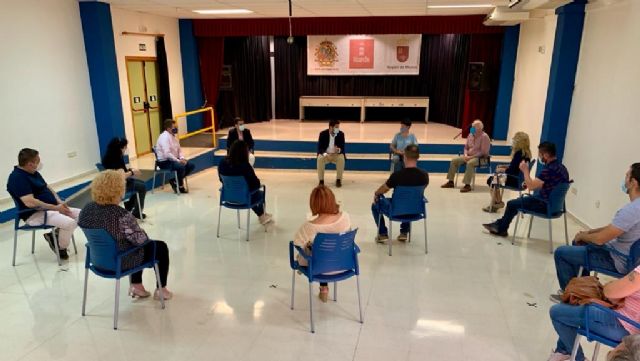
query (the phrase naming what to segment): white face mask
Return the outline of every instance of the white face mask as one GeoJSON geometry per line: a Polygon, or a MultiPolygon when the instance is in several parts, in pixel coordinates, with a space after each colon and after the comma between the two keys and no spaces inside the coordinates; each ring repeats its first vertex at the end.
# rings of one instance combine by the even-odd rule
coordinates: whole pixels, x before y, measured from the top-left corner
{"type": "Polygon", "coordinates": [[[244,131],[245,129],[245,125],[243,124],[241,125],[239,125],[238,128],[240,131],[244,131]]]}
{"type": "Polygon", "coordinates": [[[43,168],[43,163],[44,162],[40,161],[36,169],[36,171],[40,172],[43,168]]]}
{"type": "Polygon", "coordinates": [[[126,148],[122,151],[123,155],[124,156],[125,156],[129,154],[128,152],[128,148],[126,148]]]}
{"type": "Polygon", "coordinates": [[[333,129],[334,135],[340,134],[338,133],[340,132],[339,128],[335,127],[333,129]]]}

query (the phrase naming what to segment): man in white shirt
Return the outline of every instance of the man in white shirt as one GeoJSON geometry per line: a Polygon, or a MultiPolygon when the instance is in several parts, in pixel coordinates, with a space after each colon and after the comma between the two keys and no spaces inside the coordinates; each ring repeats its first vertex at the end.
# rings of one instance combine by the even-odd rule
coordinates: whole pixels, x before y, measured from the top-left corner
{"type": "Polygon", "coordinates": [[[162,169],[177,171],[178,179],[178,185],[173,178],[170,182],[172,189],[176,192],[179,185],[181,193],[188,193],[188,191],[184,186],[184,178],[194,171],[195,166],[184,157],[181,151],[179,141],[175,136],[178,130],[175,121],[171,119],[164,120],[164,132],[159,135],[156,146],[156,153],[158,161],[158,166],[162,169]]]}

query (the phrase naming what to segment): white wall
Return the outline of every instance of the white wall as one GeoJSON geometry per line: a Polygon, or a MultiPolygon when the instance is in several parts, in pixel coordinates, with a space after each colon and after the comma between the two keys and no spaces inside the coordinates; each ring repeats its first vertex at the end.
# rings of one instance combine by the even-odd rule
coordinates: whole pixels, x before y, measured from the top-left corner
{"type": "Polygon", "coordinates": [[[629,199],[619,190],[624,174],[632,162],[640,162],[640,116],[637,110],[640,95],[640,0],[622,0],[603,7],[588,6],[569,123],[564,160],[575,182],[574,187],[578,193],[568,195],[568,206],[571,212],[586,224],[596,226],[607,225],[615,213],[629,199]],[[600,202],[600,207],[596,208],[596,202],[600,202]]]}
{"type": "MultiPolygon", "coordinates": [[[[139,32],[145,28],[147,33],[160,33],[165,34],[165,46],[167,54],[172,110],[174,114],[184,113],[185,109],[184,93],[180,47],[178,19],[140,13],[121,9],[111,6],[111,11],[119,76],[120,87],[125,124],[126,136],[130,143],[129,148],[131,154],[135,156],[135,140],[133,127],[125,57],[132,56],[156,57],[155,38],[150,36],[142,36],[122,35],[122,31],[139,32]],[[142,43],[146,44],[146,51],[140,51],[138,46],[142,43]]],[[[187,130],[182,117],[179,126],[181,133],[187,130]]]]}
{"type": "Polygon", "coordinates": [[[42,173],[49,183],[54,183],[94,169],[94,163],[100,159],[91,91],[78,3],[74,0],[21,0],[4,4],[0,13],[0,106],[2,121],[0,163],[0,198],[7,198],[6,181],[9,173],[17,162],[18,151],[24,147],[31,147],[39,150],[45,167],[42,173]],[[69,158],[67,153],[76,152],[77,156],[69,158]]]}
{"type": "Polygon", "coordinates": [[[532,19],[521,24],[512,100],[508,135],[509,139],[518,131],[523,131],[529,134],[532,147],[537,147],[540,139],[549,79],[550,67],[553,50],[557,17],[554,13],[539,19],[532,19]],[[540,47],[544,49],[542,53],[540,47]]]}

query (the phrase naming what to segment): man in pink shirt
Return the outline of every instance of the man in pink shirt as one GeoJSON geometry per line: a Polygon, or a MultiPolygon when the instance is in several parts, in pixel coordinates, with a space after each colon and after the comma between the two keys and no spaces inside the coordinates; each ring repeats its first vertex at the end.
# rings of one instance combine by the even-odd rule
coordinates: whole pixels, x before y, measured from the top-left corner
{"type": "Polygon", "coordinates": [[[489,136],[483,130],[483,123],[477,119],[472,124],[464,149],[464,155],[452,159],[447,176],[448,181],[440,187],[445,188],[454,188],[454,178],[460,166],[466,163],[466,168],[463,180],[464,186],[459,192],[464,193],[471,191],[471,182],[475,174],[476,168],[479,164],[481,158],[488,157],[491,145],[489,136]]]}

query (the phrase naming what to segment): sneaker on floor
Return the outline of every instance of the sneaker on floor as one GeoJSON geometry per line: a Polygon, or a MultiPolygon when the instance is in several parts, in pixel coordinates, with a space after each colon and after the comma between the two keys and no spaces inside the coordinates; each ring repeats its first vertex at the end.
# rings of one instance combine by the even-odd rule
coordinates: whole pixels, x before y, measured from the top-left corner
{"type": "Polygon", "coordinates": [[[384,235],[380,234],[375,237],[375,239],[376,243],[385,244],[388,239],[389,239],[388,235],[384,235]]]}
{"type": "Polygon", "coordinates": [[[178,188],[177,187],[175,180],[171,180],[170,182],[169,180],[169,183],[174,193],[177,193],[178,188]]]}
{"type": "Polygon", "coordinates": [[[402,242],[406,242],[408,238],[408,234],[404,233],[401,233],[399,236],[398,234],[397,241],[402,242]]]}
{"type": "Polygon", "coordinates": [[[559,294],[551,294],[549,297],[550,301],[557,304],[560,303],[562,303],[562,296],[559,294]]]}
{"type": "Polygon", "coordinates": [[[55,248],[53,236],[53,232],[51,232],[43,234],[43,236],[48,244],[51,250],[55,253],[55,248]]]}
{"type": "Polygon", "coordinates": [[[454,182],[452,181],[448,181],[448,182],[442,185],[441,184],[441,188],[454,188],[454,182]]]}
{"type": "Polygon", "coordinates": [[[184,187],[179,187],[180,193],[182,194],[186,194],[190,192],[184,187]]]}
{"type": "Polygon", "coordinates": [[[273,221],[272,215],[265,212],[264,214],[259,217],[259,222],[263,225],[267,224],[268,223],[273,221]]]}
{"type": "Polygon", "coordinates": [[[494,223],[483,224],[483,227],[488,230],[490,234],[495,235],[501,237],[508,237],[508,233],[505,229],[505,231],[500,231],[497,225],[494,221],[494,223]]]}
{"type": "Polygon", "coordinates": [[[470,192],[472,189],[470,185],[466,184],[465,184],[463,188],[460,189],[460,192],[463,193],[470,192]]]}
{"type": "Polygon", "coordinates": [[[552,352],[547,361],[563,361],[570,360],[571,356],[571,355],[555,352],[552,351],[552,352]]]}

